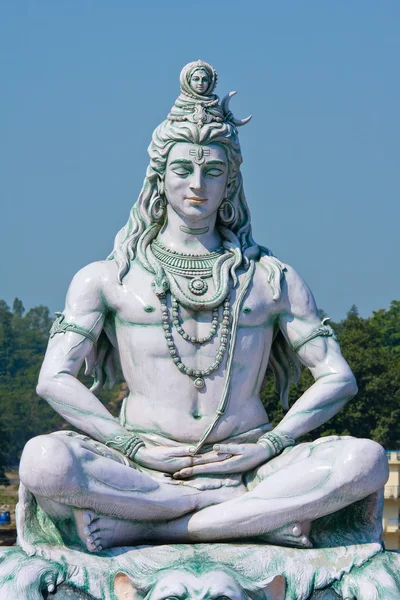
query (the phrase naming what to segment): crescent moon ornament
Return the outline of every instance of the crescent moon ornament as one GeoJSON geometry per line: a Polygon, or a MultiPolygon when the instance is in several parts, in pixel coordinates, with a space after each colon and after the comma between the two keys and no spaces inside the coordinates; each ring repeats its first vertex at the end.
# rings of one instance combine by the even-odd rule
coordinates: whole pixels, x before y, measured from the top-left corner
{"type": "Polygon", "coordinates": [[[244,125],[248,123],[251,119],[253,115],[251,115],[244,119],[235,119],[233,115],[229,109],[229,104],[230,100],[233,96],[237,94],[237,91],[231,91],[228,95],[223,98],[221,102],[221,107],[227,119],[232,122],[235,126],[239,127],[244,125]]]}

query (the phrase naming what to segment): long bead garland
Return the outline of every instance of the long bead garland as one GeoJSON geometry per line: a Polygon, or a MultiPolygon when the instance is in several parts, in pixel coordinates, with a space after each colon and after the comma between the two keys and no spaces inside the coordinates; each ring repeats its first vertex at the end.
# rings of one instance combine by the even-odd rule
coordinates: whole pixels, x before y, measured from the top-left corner
{"type": "Polygon", "coordinates": [[[222,316],[222,323],[220,343],[213,363],[205,369],[193,369],[185,365],[182,361],[174,342],[171,330],[172,326],[170,319],[166,294],[159,296],[161,307],[161,312],[162,324],[169,353],[177,368],[183,373],[194,378],[193,383],[197,389],[202,389],[205,385],[204,377],[209,376],[218,369],[222,361],[227,348],[228,338],[230,326],[230,301],[229,297],[225,298],[222,316]]]}
{"type": "MultiPolygon", "coordinates": [[[[185,331],[182,324],[179,320],[179,304],[177,300],[173,297],[171,297],[172,313],[172,321],[177,331],[185,340],[190,342],[194,344],[198,344],[202,345],[212,340],[212,339],[216,334],[218,325],[219,317],[218,318],[219,312],[218,307],[213,309],[212,314],[212,318],[210,332],[207,336],[200,338],[193,336],[189,336],[185,331]]],[[[228,301],[228,311],[229,309],[229,299],[228,301]]]]}

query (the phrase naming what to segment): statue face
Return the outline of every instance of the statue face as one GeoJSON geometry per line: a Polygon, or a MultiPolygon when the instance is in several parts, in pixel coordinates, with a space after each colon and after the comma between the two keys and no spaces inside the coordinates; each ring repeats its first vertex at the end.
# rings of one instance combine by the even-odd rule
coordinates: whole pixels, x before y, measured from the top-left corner
{"type": "Polygon", "coordinates": [[[207,89],[209,85],[210,81],[210,77],[205,69],[199,69],[195,70],[190,79],[190,86],[192,90],[199,94],[203,94],[207,89]]]}
{"type": "Polygon", "coordinates": [[[189,143],[176,143],[171,150],[168,158],[165,176],[165,195],[170,206],[183,218],[197,221],[209,216],[217,211],[224,198],[228,174],[228,164],[225,149],[215,144],[200,146],[189,143]]]}

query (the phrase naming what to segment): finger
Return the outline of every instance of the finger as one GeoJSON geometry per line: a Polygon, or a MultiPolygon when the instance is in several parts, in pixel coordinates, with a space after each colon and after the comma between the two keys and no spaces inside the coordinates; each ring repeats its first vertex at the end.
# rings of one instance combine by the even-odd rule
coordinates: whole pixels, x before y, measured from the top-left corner
{"type": "Polygon", "coordinates": [[[192,462],[193,465],[207,464],[215,462],[220,462],[227,459],[232,458],[232,454],[214,453],[208,453],[202,456],[197,456],[193,457],[192,462]]]}
{"type": "Polygon", "coordinates": [[[232,464],[228,459],[227,461],[221,462],[212,463],[190,467],[185,468],[180,470],[179,473],[174,474],[174,478],[183,478],[183,479],[187,478],[201,474],[208,473],[220,473],[231,472],[232,464]]]}
{"type": "MultiPolygon", "coordinates": [[[[183,446],[181,447],[171,448],[169,453],[171,457],[189,456],[193,456],[195,452],[195,447],[193,446],[183,446]]],[[[200,456],[202,455],[198,455],[196,456],[200,456]]]]}
{"type": "Polygon", "coordinates": [[[214,444],[213,448],[215,452],[223,453],[238,454],[242,454],[244,449],[242,445],[236,444],[214,444]]]}
{"type": "Polygon", "coordinates": [[[192,465],[192,458],[188,457],[186,458],[171,458],[164,460],[162,470],[160,466],[160,468],[163,472],[172,474],[182,469],[183,468],[188,467],[192,465]]]}

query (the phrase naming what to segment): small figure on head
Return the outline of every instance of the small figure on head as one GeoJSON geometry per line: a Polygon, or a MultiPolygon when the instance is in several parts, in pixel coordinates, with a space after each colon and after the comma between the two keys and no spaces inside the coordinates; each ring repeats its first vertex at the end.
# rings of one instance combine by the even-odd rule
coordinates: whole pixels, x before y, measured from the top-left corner
{"type": "Polygon", "coordinates": [[[181,93],[193,98],[202,99],[206,97],[210,97],[215,88],[217,81],[217,74],[214,68],[210,65],[200,60],[187,64],[182,70],[180,76],[180,83],[181,93]]]}

